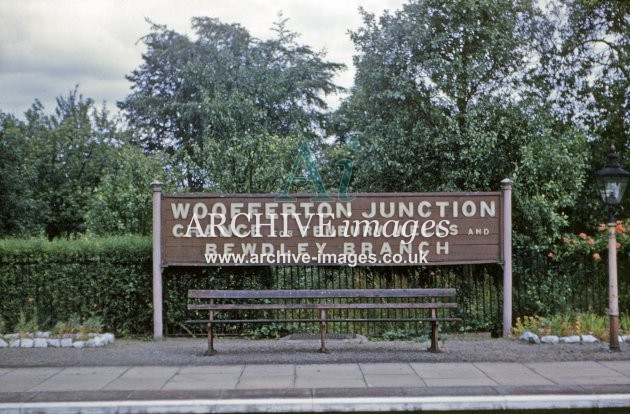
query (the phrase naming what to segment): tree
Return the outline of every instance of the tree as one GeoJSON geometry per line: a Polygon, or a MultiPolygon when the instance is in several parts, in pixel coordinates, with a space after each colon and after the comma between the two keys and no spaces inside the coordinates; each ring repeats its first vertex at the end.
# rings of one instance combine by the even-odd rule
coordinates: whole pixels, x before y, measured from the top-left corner
{"type": "MultiPolygon", "coordinates": [[[[626,166],[630,161],[630,102],[628,93],[630,84],[630,2],[623,1],[558,0],[549,4],[555,29],[554,44],[544,61],[546,68],[545,75],[554,89],[554,110],[568,122],[579,125],[588,137],[591,156],[586,174],[589,179],[579,197],[580,201],[572,213],[574,231],[579,232],[592,228],[604,218],[601,203],[595,190],[594,172],[603,166],[612,144],[616,148],[626,166]]],[[[630,199],[626,196],[623,201],[626,209],[630,208],[630,199]]]]}
{"type": "Polygon", "coordinates": [[[341,109],[342,116],[353,120],[353,134],[361,134],[359,141],[367,153],[385,160],[369,181],[384,182],[376,176],[392,178],[391,184],[401,183],[407,186],[419,185],[426,189],[466,189],[468,183],[455,179],[435,183],[434,172],[446,173],[451,170],[448,166],[466,154],[472,155],[470,147],[484,148],[483,142],[474,145],[467,133],[471,107],[480,103],[482,99],[499,98],[514,92],[512,85],[523,74],[526,63],[525,58],[534,49],[531,45],[535,38],[528,30],[537,13],[528,1],[508,2],[449,1],[411,1],[393,15],[385,13],[377,22],[373,16],[363,12],[364,26],[351,35],[359,54],[355,58],[357,72],[351,98],[341,109]],[[423,172],[413,168],[414,164],[421,164],[423,172]]]}
{"type": "Polygon", "coordinates": [[[122,235],[135,234],[150,235],[152,228],[152,194],[149,184],[154,180],[160,180],[168,185],[162,165],[162,160],[157,156],[144,154],[139,147],[126,143],[110,148],[112,160],[104,168],[100,182],[94,190],[89,200],[85,218],[87,230],[92,234],[101,235],[122,235]]]}
{"type": "MultiPolygon", "coordinates": [[[[398,83],[425,95],[448,110],[449,114],[456,118],[460,130],[464,131],[469,105],[481,96],[512,92],[511,84],[522,74],[536,40],[531,27],[537,16],[537,11],[528,0],[504,2],[461,0],[446,2],[436,0],[410,1],[395,15],[384,14],[377,25],[373,16],[363,12],[366,27],[353,34],[353,39],[363,57],[374,51],[398,83]]],[[[368,56],[366,63],[373,69],[373,63],[368,56]]]]}
{"type": "Polygon", "coordinates": [[[108,146],[115,138],[115,128],[107,118],[107,112],[97,112],[93,107],[94,103],[91,99],[84,99],[76,89],[64,97],[57,98],[57,107],[53,116],[47,116],[41,112],[41,107],[32,107],[27,117],[32,123],[28,128],[38,132],[30,137],[36,145],[35,169],[38,177],[37,193],[45,208],[41,213],[45,223],[45,232],[50,239],[61,236],[67,236],[85,231],[85,216],[90,197],[99,182],[104,168],[108,161],[108,146]]]}
{"type": "MultiPolygon", "coordinates": [[[[0,115],[0,143],[2,150],[0,168],[0,214],[2,218],[1,235],[45,235],[50,239],[84,233],[87,229],[87,221],[96,191],[111,180],[120,182],[123,176],[112,178],[129,159],[124,159],[126,135],[104,107],[96,108],[92,100],[84,98],[75,87],[67,96],[58,97],[54,114],[48,115],[37,100],[25,114],[25,121],[20,121],[9,115],[0,115]]],[[[128,191],[139,185],[148,193],[148,182],[140,184],[136,181],[124,189],[128,191]]],[[[133,165],[139,173],[143,170],[141,161],[135,158],[133,165]]]]}
{"type": "Polygon", "coordinates": [[[562,39],[561,47],[558,54],[560,62],[569,70],[559,71],[569,85],[561,90],[565,95],[564,106],[574,106],[573,114],[576,121],[583,122],[602,145],[604,156],[613,143],[621,152],[630,149],[630,103],[627,98],[630,84],[630,3],[625,1],[608,1],[562,0],[558,7],[556,20],[562,39]]]}
{"type": "Polygon", "coordinates": [[[9,114],[0,113],[0,236],[17,236],[26,235],[37,231],[37,216],[39,209],[33,192],[36,181],[34,170],[28,160],[32,158],[33,147],[24,137],[26,128],[24,122],[9,114]]]}
{"type": "Polygon", "coordinates": [[[351,35],[359,54],[355,57],[357,71],[351,96],[342,106],[336,118],[341,143],[352,143],[355,163],[354,189],[373,191],[494,191],[504,177],[515,178],[516,216],[522,219],[517,241],[544,245],[559,237],[567,221],[565,210],[573,206],[584,179],[583,165],[587,156],[584,134],[554,118],[550,103],[534,94],[545,90],[537,85],[531,63],[540,57],[546,46],[542,41],[550,27],[541,11],[527,0],[505,2],[461,0],[449,2],[433,0],[416,0],[405,4],[401,10],[391,14],[385,13],[377,22],[374,16],[364,13],[364,26],[351,35]]]}
{"type": "MultiPolygon", "coordinates": [[[[221,180],[208,163],[208,153],[220,157],[216,148],[230,149],[241,140],[264,140],[270,137],[300,136],[309,141],[316,141],[323,122],[326,105],[322,95],[338,92],[339,88],[331,82],[332,76],[344,66],[323,60],[323,54],[314,52],[310,47],[296,43],[296,35],[288,31],[284,19],[275,26],[275,38],[264,41],[254,38],[240,25],[222,23],[216,19],[202,17],[191,20],[196,36],[194,40],[160,25],[152,24],[151,33],[143,38],[148,50],[143,56],[143,64],[129,76],[134,92],[118,105],[125,110],[129,124],[140,130],[140,143],[147,152],[164,149],[173,161],[173,167],[182,172],[185,186],[191,190],[222,187],[221,180]]],[[[226,169],[236,171],[233,159],[226,169]]],[[[244,180],[251,175],[252,170],[244,172],[244,180]]],[[[213,158],[211,162],[216,163],[223,158],[213,158]]]]}
{"type": "Polygon", "coordinates": [[[100,235],[121,234],[148,234],[151,226],[151,194],[149,183],[156,178],[167,181],[160,157],[146,155],[132,143],[132,132],[123,130],[116,118],[112,118],[105,107],[96,108],[92,100],[81,96],[76,88],[66,96],[58,97],[54,114],[47,114],[37,99],[25,115],[25,122],[10,115],[0,113],[0,236],[35,236],[46,235],[49,239],[75,236],[87,232],[100,235]]]}

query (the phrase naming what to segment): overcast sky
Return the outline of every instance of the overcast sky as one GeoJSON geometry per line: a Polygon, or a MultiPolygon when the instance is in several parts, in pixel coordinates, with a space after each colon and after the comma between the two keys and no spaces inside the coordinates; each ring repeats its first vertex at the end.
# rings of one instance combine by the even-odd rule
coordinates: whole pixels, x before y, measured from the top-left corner
{"type": "Polygon", "coordinates": [[[270,28],[277,19],[280,10],[288,21],[289,29],[301,34],[300,42],[311,46],[316,50],[326,50],[330,61],[345,63],[349,68],[335,80],[342,86],[351,87],[353,77],[352,58],[354,49],[347,32],[360,26],[359,5],[378,16],[385,9],[392,11],[400,8],[404,0],[126,0],[0,0],[0,111],[12,113],[21,117],[37,97],[44,105],[47,113],[54,110],[56,96],[64,95],[78,84],[82,96],[92,98],[98,103],[106,101],[109,110],[115,110],[116,102],[123,99],[129,92],[130,83],[124,77],[140,64],[145,45],[137,41],[150,30],[145,18],[170,27],[181,33],[191,34],[190,19],[195,16],[215,17],[226,23],[240,23],[255,37],[265,39],[272,35],[270,28]]]}

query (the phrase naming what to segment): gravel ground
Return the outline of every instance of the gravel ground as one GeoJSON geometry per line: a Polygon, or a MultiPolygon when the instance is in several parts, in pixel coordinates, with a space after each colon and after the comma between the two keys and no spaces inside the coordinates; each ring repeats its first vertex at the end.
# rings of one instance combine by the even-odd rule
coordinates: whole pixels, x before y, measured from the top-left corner
{"type": "Polygon", "coordinates": [[[346,340],[328,340],[329,354],[318,353],[319,340],[255,340],[220,338],[214,342],[218,353],[212,356],[205,356],[206,344],[205,339],[171,338],[160,341],[147,341],[124,339],[117,339],[115,343],[104,348],[69,349],[65,348],[27,349],[0,349],[0,367],[83,366],[158,365],[166,366],[173,365],[278,364],[397,362],[478,362],[489,361],[520,362],[601,360],[630,360],[630,343],[621,343],[621,352],[610,353],[607,343],[585,344],[563,344],[533,345],[510,339],[492,339],[486,334],[468,334],[464,335],[450,335],[446,341],[440,343],[443,353],[431,353],[426,351],[428,344],[409,341],[375,342],[362,338],[346,340]]]}

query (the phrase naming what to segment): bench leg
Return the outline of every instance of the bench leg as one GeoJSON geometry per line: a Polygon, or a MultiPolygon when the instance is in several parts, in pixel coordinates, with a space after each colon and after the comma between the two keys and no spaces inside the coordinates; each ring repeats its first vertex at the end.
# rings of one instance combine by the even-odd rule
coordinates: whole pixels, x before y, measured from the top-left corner
{"type": "Polygon", "coordinates": [[[434,321],[435,322],[431,322],[432,327],[431,330],[431,345],[428,349],[429,352],[437,353],[442,352],[439,350],[438,341],[438,322],[434,321]]]}
{"type": "Polygon", "coordinates": [[[209,311],[209,321],[207,327],[208,332],[208,336],[207,340],[208,348],[206,354],[209,355],[213,355],[215,352],[213,344],[213,323],[212,325],[213,317],[213,311],[209,311]]]}
{"type": "Polygon", "coordinates": [[[321,330],[321,344],[320,353],[326,353],[328,352],[326,348],[326,312],[325,308],[320,310],[321,330]]]}
{"type": "MultiPolygon", "coordinates": [[[[439,339],[438,334],[438,322],[436,321],[432,321],[431,324],[431,345],[428,349],[429,352],[437,353],[441,352],[439,349],[438,343],[439,339]]],[[[437,316],[436,309],[432,307],[431,312],[431,317],[435,319],[437,316]]]]}

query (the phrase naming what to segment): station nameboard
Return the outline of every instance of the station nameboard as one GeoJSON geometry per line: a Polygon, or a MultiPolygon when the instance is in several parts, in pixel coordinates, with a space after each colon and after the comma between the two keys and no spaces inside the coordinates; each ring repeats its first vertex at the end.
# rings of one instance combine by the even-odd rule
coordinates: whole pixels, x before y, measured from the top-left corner
{"type": "Polygon", "coordinates": [[[257,265],[298,265],[397,266],[489,263],[503,262],[502,243],[502,194],[498,192],[476,192],[472,193],[377,193],[353,194],[352,201],[317,201],[313,194],[296,194],[293,201],[278,201],[277,195],[259,194],[220,195],[203,193],[161,195],[161,256],[163,265],[222,266],[257,265]]]}

